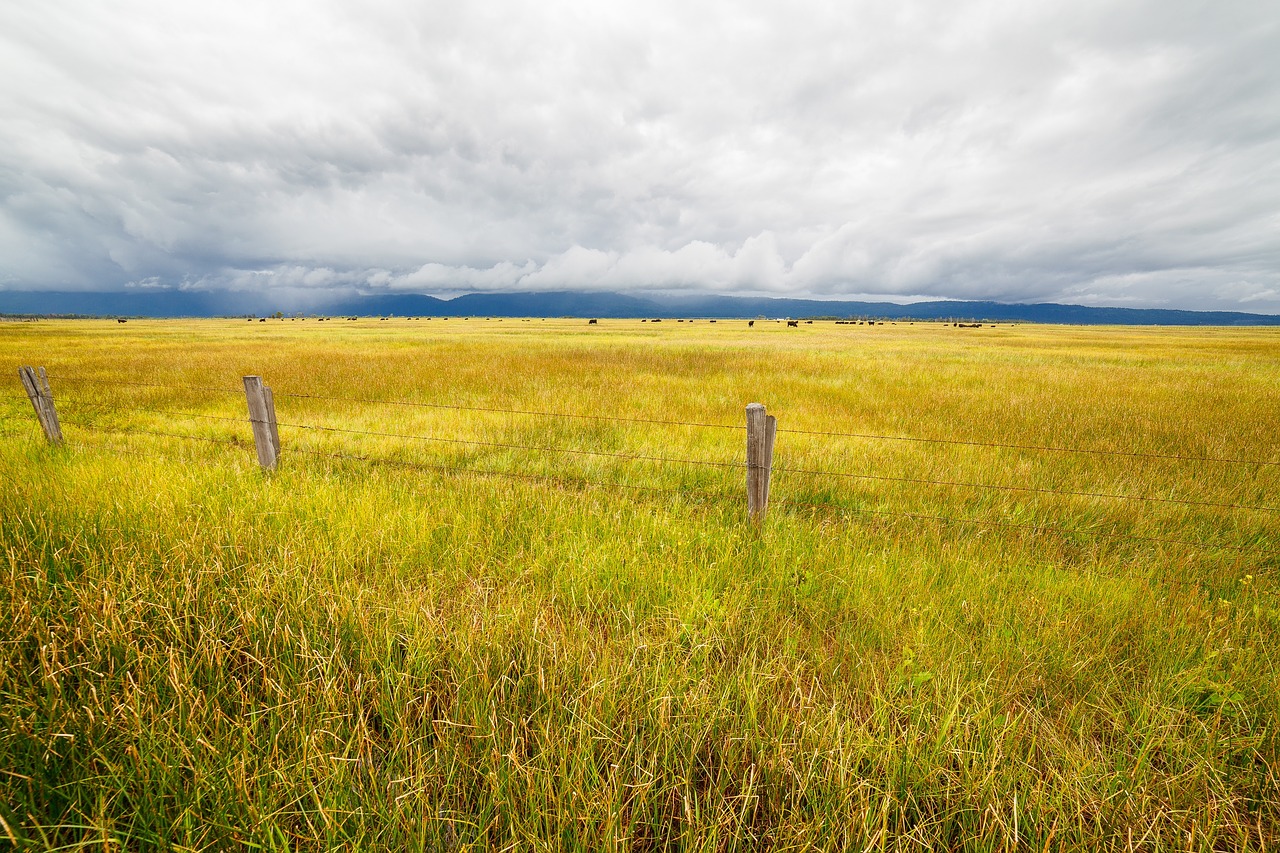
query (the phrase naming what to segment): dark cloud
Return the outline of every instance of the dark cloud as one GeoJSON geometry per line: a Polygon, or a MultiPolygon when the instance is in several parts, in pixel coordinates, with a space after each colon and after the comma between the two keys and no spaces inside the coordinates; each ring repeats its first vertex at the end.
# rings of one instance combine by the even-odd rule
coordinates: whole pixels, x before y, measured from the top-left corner
{"type": "Polygon", "coordinates": [[[1255,2],[1084,2],[1069,4],[962,2],[743,4],[470,3],[435,9],[393,0],[358,7],[320,2],[177,4],[137,0],[116,4],[9,4],[0,13],[0,180],[0,287],[113,289],[125,284],[239,290],[274,288],[299,301],[348,290],[679,289],[790,295],[984,298],[1280,311],[1280,12],[1255,2]]]}

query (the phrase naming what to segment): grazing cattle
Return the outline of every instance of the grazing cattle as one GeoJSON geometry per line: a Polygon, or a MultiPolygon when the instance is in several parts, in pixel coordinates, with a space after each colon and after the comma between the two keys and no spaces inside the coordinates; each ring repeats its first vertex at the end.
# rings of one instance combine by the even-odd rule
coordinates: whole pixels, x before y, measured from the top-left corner
{"type": "Polygon", "coordinates": [[[753,327],[755,321],[753,320],[749,320],[748,325],[749,327],[753,327]]]}
{"type": "Polygon", "coordinates": [[[117,318],[117,322],[123,324],[123,323],[127,323],[127,319],[117,318]]]}
{"type": "Polygon", "coordinates": [[[788,319],[787,324],[788,327],[798,327],[799,323],[797,322],[799,321],[789,320],[788,319]]]}
{"type": "Polygon", "coordinates": [[[598,324],[598,320],[596,319],[590,319],[588,322],[589,325],[594,325],[598,324]]]}

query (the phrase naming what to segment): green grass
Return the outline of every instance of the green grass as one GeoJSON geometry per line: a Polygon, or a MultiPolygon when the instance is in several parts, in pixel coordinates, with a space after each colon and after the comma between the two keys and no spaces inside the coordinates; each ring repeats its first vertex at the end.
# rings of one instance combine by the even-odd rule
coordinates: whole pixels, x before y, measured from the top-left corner
{"type": "Polygon", "coordinates": [[[1279,515],[1272,511],[925,485],[906,478],[1280,507],[1280,340],[1274,330],[873,327],[559,321],[354,321],[0,324],[0,355],[12,379],[0,409],[0,838],[18,849],[921,849],[1273,849],[1280,844],[1279,515]],[[513,445],[740,463],[742,431],[349,402],[313,395],[739,425],[746,402],[766,402],[781,428],[1261,461],[1252,465],[779,433],[771,514],[759,530],[746,523],[741,469],[513,449],[513,445]],[[275,391],[285,456],[273,476],[258,471],[238,380],[259,373],[275,391]],[[47,366],[68,441],[46,447],[15,375],[20,363],[47,366]],[[282,424],[429,436],[454,442],[366,436],[282,424]]]}

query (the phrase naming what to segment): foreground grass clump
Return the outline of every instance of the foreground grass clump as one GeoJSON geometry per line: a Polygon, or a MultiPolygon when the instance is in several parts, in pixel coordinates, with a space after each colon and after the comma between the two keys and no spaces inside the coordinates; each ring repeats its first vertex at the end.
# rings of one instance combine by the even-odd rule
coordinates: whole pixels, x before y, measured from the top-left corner
{"type": "Polygon", "coordinates": [[[908,479],[1276,506],[1276,467],[781,434],[770,520],[758,531],[742,523],[741,469],[622,459],[626,456],[739,461],[741,432],[316,399],[366,397],[505,410],[576,412],[736,425],[744,402],[763,398],[785,429],[940,438],[1275,462],[1280,358],[1270,332],[997,329],[982,339],[933,326],[762,328],[620,324],[374,321],[335,327],[316,324],[45,324],[5,327],[0,346],[8,362],[48,365],[69,446],[44,448],[13,382],[0,459],[0,836],[22,850],[80,844],[116,848],[653,849],[1273,849],[1280,841],[1277,541],[1274,512],[930,485],[908,479]],[[276,390],[286,461],[270,478],[257,472],[235,385],[244,373],[262,373],[276,390]],[[523,451],[521,446],[612,452],[615,456],[523,451]],[[879,480],[800,474],[801,470],[872,474],[879,480]],[[334,429],[432,437],[443,441],[360,435],[334,429]]]}

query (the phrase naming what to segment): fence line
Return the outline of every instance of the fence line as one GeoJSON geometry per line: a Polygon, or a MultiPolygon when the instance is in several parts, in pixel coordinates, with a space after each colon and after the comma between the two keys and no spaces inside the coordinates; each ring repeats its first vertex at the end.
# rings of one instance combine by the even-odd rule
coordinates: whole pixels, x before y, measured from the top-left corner
{"type": "MultiPolygon", "coordinates": [[[[1137,495],[1067,490],[1032,487],[843,472],[774,467],[773,472],[932,486],[1041,494],[1054,496],[1093,498],[1246,511],[1278,513],[1280,508],[1268,506],[1137,495]]],[[[745,469],[745,463],[687,459],[569,448],[550,447],[351,429],[279,421],[279,426],[298,429],[453,444],[520,450],[542,453],[556,453],[732,469],[745,469]]],[[[246,418],[210,415],[173,410],[139,408],[140,411],[180,415],[185,417],[209,419],[223,422],[244,423],[246,418]]],[[[166,437],[214,440],[202,437],[142,430],[134,430],[139,433],[166,437]]],[[[72,421],[66,423],[85,429],[102,429],[119,433],[123,431],[72,421]]],[[[0,420],[18,420],[17,416],[0,416],[0,420]]],[[[105,409],[106,405],[90,404],[105,409]]],[[[225,440],[236,445],[236,440],[225,440]]]]}
{"type": "MultiPolygon", "coordinates": [[[[1266,466],[1280,466],[1280,460],[1260,460],[1143,452],[982,441],[960,439],[782,428],[777,428],[779,434],[938,444],[1003,449],[1190,462],[1266,466]]],[[[280,392],[279,397],[433,409],[600,421],[702,428],[742,431],[745,426],[717,423],[645,418],[460,405],[374,398],[280,392]]],[[[101,380],[80,376],[58,374],[58,381],[75,381],[104,385],[115,384],[176,390],[206,390],[235,395],[243,394],[242,389],[231,389],[214,386],[183,385],[101,380]]]]}
{"type": "MultiPolygon", "coordinates": [[[[976,519],[924,513],[884,510],[825,502],[806,501],[794,498],[782,498],[774,503],[807,509],[940,523],[952,525],[997,527],[1068,536],[1134,541],[1204,550],[1206,546],[1243,553],[1280,553],[1220,542],[1210,543],[1163,537],[1155,537],[1109,530],[1092,530],[1037,523],[1014,522],[998,519],[976,519]]],[[[684,496],[695,494],[714,500],[737,501],[738,495],[700,490],[680,489],[540,474],[474,469],[357,454],[328,452],[311,448],[293,447],[293,452],[320,458],[344,461],[358,461],[370,464],[456,475],[555,483],[563,485],[609,489],[618,489],[684,496]]],[[[242,448],[247,443],[234,439],[221,439],[157,431],[104,429],[102,431],[122,435],[139,434],[218,443],[242,448]]],[[[140,456],[149,455],[136,451],[127,451],[140,456]]],[[[1102,575],[1122,579],[1126,576],[1102,575]]]]}
{"type": "MultiPolygon", "coordinates": [[[[737,496],[696,490],[676,489],[513,472],[489,471],[441,466],[353,454],[331,453],[305,448],[294,448],[294,452],[325,459],[362,462],[416,470],[427,470],[444,474],[555,483],[562,486],[586,488],[622,489],[685,497],[695,494],[717,501],[737,500],[737,496]]],[[[1091,531],[1043,525],[955,517],[930,514],[897,512],[836,504],[783,499],[779,503],[808,509],[900,519],[956,525],[1005,527],[1068,536],[1098,537],[1191,547],[1201,551],[1205,544],[1167,538],[1139,536],[1108,531],[1091,531]]],[[[1168,577],[1152,578],[1088,570],[1063,569],[1066,573],[1076,577],[1124,581],[1144,580],[1148,585],[1156,583],[1171,587],[1200,590],[1207,584],[1202,580],[1187,581],[1168,577]]],[[[110,452],[154,460],[179,458],[167,453],[145,452],[113,445],[110,452]]],[[[1218,542],[1217,547],[1242,553],[1251,553],[1251,549],[1218,542]]],[[[182,438],[200,439],[195,436],[159,433],[146,433],[182,438]]]]}
{"type": "MultiPolygon", "coordinates": [[[[372,464],[385,464],[394,467],[429,470],[446,474],[557,483],[562,485],[606,489],[617,488],[688,497],[691,490],[603,482],[572,478],[434,466],[355,454],[337,454],[295,447],[294,452],[326,459],[360,461],[372,464]]],[[[900,513],[841,505],[785,499],[778,502],[808,509],[827,510],[891,518],[959,525],[1016,527],[1037,532],[1054,532],[1066,535],[1103,536],[1110,538],[1179,545],[1201,549],[1204,543],[1191,543],[1186,541],[1097,531],[1081,531],[1047,525],[1034,525],[913,513],[900,513]]],[[[1051,564],[1050,569],[1060,570],[1071,576],[1130,582],[1137,580],[1185,589],[1202,590],[1207,582],[1200,580],[1188,581],[1167,577],[1154,578],[1103,572],[1092,569],[1069,569],[1051,564]]],[[[170,460],[180,458],[168,453],[145,452],[113,445],[109,449],[114,453],[154,460],[170,460]]],[[[692,492],[715,500],[736,501],[738,496],[701,491],[692,492]]],[[[1219,544],[1223,548],[1250,554],[1248,549],[1238,546],[1219,544]]],[[[0,435],[19,435],[23,434],[0,431],[0,435]]],[[[192,436],[173,435],[178,438],[200,438],[192,436]]],[[[74,448],[79,453],[85,448],[74,448]]]]}
{"type": "MultiPolygon", "coordinates": [[[[1090,498],[1257,512],[1280,513],[1280,507],[1144,495],[1110,493],[908,477],[850,472],[805,469],[774,466],[772,472],[820,477],[829,477],[989,491],[1015,492],[1065,497],[1090,498]]],[[[620,459],[723,468],[744,468],[746,463],[687,459],[569,448],[539,446],[343,428],[281,421],[277,425],[288,428],[429,442],[467,445],[536,452],[594,456],[620,459]]],[[[137,407],[143,411],[225,422],[244,423],[246,418],[205,414],[158,407],[137,407]]],[[[113,410],[108,404],[90,403],[84,405],[105,410],[113,410]]],[[[281,397],[297,396],[281,393],[281,397]]]]}
{"type": "MultiPolygon", "coordinates": [[[[310,423],[275,422],[274,407],[270,414],[249,417],[255,427],[267,424],[300,430],[524,451],[535,454],[568,454],[674,465],[709,467],[725,470],[747,470],[750,464],[562,447],[553,447],[324,426],[310,423]]],[[[779,473],[956,488],[1051,495],[1068,498],[1105,499],[1266,513],[1280,512],[1276,507],[1191,499],[1045,488],[797,468],[773,467],[779,473]]],[[[1035,524],[886,510],[784,498],[780,503],[799,507],[961,525],[974,525],[1029,530],[1040,533],[1123,540],[1271,555],[1279,552],[1258,547],[1191,541],[1113,531],[1075,529],[1049,524],[1035,524]]],[[[501,477],[597,488],[621,488],[671,494],[699,494],[718,501],[730,497],[700,489],[678,489],[603,482],[551,475],[493,471],[292,447],[301,454],[469,476],[501,477]]],[[[717,424],[446,405],[335,396],[281,393],[279,397],[470,411],[739,430],[744,428],[717,424]]],[[[1148,454],[943,439],[926,439],[863,434],[780,429],[776,432],[804,435],[896,440],[1001,448],[1013,448],[1206,462],[1272,465],[1279,463],[1159,454],[1148,454]]],[[[101,426],[72,419],[69,427],[118,435],[143,435],[243,447],[253,445],[240,438],[213,437],[151,429],[101,426]]],[[[242,424],[246,418],[198,413],[158,407],[136,406],[135,411],[242,424]]],[[[113,383],[79,377],[71,379],[100,384],[243,393],[210,386],[177,386],[122,381],[113,383]]],[[[85,408],[119,411],[115,404],[78,400],[85,408]]],[[[18,420],[20,416],[0,414],[0,420],[18,420]]]]}
{"type": "MultiPolygon", "coordinates": [[[[1201,551],[1214,548],[1245,554],[1280,555],[1277,551],[1218,542],[1210,543],[1105,530],[1090,530],[1046,524],[1012,522],[999,519],[975,519],[914,512],[883,510],[824,502],[806,501],[794,498],[775,499],[775,504],[823,511],[964,526],[996,527],[1029,531],[1038,534],[1051,533],[1061,536],[1098,538],[1177,546],[1201,551]]],[[[686,497],[697,495],[713,501],[737,501],[739,496],[700,489],[672,488],[592,480],[551,475],[474,469],[347,453],[336,453],[295,446],[292,451],[304,455],[340,461],[359,461],[369,464],[455,475],[554,483],[564,486],[627,490],[686,497]]],[[[249,443],[233,438],[219,438],[151,430],[106,428],[92,425],[68,423],[78,428],[118,435],[145,435],[218,444],[243,449],[249,443]]],[[[150,454],[113,446],[111,451],[152,458],[175,458],[160,454],[150,454]]],[[[1165,579],[1166,583],[1183,583],[1190,586],[1200,586],[1199,582],[1181,582],[1165,579]]],[[[1125,580],[1131,577],[1103,574],[1099,576],[1125,580]]],[[[7,435],[19,435],[23,433],[0,432],[7,435]]]]}
{"type": "MultiPolygon", "coordinates": [[[[1209,543],[1104,530],[1090,530],[1047,524],[1014,522],[998,519],[976,519],[915,512],[883,510],[826,502],[807,501],[795,498],[780,498],[774,504],[826,511],[959,525],[995,527],[1069,536],[1111,539],[1170,545],[1201,550],[1216,548],[1242,553],[1275,554],[1280,552],[1219,542],[1209,543]]],[[[687,496],[694,494],[713,500],[737,500],[739,496],[698,489],[660,487],[539,474],[484,470],[349,453],[338,453],[294,446],[291,451],[309,456],[457,475],[556,483],[570,486],[628,490],[687,496]]],[[[220,444],[228,447],[245,448],[249,443],[237,438],[219,438],[153,430],[112,428],[71,422],[66,423],[77,428],[119,435],[145,435],[220,444]]]]}

